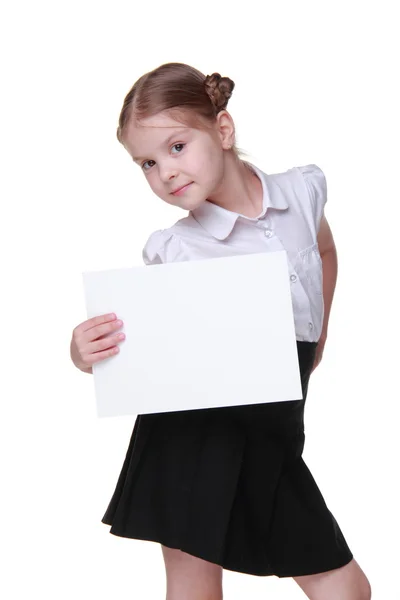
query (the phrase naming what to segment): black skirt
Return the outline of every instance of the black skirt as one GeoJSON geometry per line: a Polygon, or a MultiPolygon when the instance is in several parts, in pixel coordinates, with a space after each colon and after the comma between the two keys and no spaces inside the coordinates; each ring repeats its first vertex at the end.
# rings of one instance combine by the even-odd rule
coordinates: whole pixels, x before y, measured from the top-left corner
{"type": "Polygon", "coordinates": [[[119,536],[157,542],[219,565],[228,570],[261,576],[292,577],[319,573],[340,567],[351,561],[352,554],[338,525],[302,457],[304,442],[304,406],[317,343],[297,342],[303,398],[295,401],[138,415],[114,493],[101,522],[111,526],[110,533],[119,536]]]}

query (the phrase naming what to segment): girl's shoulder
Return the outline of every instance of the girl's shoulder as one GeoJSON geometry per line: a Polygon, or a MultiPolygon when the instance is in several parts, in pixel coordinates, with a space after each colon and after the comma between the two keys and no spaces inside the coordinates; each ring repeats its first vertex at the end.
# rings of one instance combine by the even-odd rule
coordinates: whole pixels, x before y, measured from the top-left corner
{"type": "Polygon", "coordinates": [[[315,164],[310,164],[293,168],[300,173],[305,183],[312,203],[326,203],[327,195],[327,184],[325,175],[322,169],[315,164]]]}
{"type": "Polygon", "coordinates": [[[300,174],[305,185],[312,215],[314,219],[317,231],[319,229],[319,225],[323,214],[325,205],[327,201],[327,184],[325,175],[322,169],[315,164],[310,164],[303,166],[295,167],[295,170],[300,174]]]}
{"type": "Polygon", "coordinates": [[[294,168],[300,171],[306,180],[315,177],[324,177],[324,175],[323,171],[318,165],[314,164],[307,164],[309,165],[294,167],[294,168]]]}
{"type": "Polygon", "coordinates": [[[178,221],[169,228],[154,231],[149,237],[142,251],[143,260],[146,265],[159,264],[184,260],[184,250],[182,237],[191,230],[200,228],[197,222],[190,214],[188,216],[178,221]]]}
{"type": "MultiPolygon", "coordinates": [[[[308,165],[296,166],[281,172],[267,174],[257,167],[258,173],[265,177],[268,190],[271,196],[277,195],[278,196],[283,195],[289,204],[293,196],[303,198],[307,197],[312,204],[326,204],[327,189],[326,178],[322,169],[317,164],[306,164],[308,165]]],[[[276,203],[279,204],[279,197],[276,203]]]]}
{"type": "Polygon", "coordinates": [[[278,173],[267,174],[260,172],[264,176],[264,180],[270,199],[270,205],[278,207],[290,207],[292,211],[298,212],[301,214],[307,214],[311,218],[313,217],[317,223],[321,218],[327,199],[327,186],[325,174],[316,163],[293,167],[278,173]]]}

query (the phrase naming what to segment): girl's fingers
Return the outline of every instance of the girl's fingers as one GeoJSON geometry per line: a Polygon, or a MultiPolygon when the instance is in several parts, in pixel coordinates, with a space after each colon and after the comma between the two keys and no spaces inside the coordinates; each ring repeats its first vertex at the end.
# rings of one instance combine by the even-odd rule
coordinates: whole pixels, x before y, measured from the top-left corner
{"type": "Polygon", "coordinates": [[[112,356],[119,352],[119,346],[115,346],[104,351],[91,354],[83,358],[83,363],[88,367],[103,360],[112,356]]]}
{"type": "Polygon", "coordinates": [[[119,348],[115,345],[124,340],[124,336],[120,339],[119,334],[111,335],[117,329],[121,328],[123,324],[121,321],[117,320],[115,314],[107,314],[94,317],[78,325],[73,331],[71,347],[73,349],[72,354],[75,364],[83,364],[86,368],[118,352],[119,348]]]}
{"type": "Polygon", "coordinates": [[[125,334],[117,334],[116,335],[94,341],[87,344],[86,349],[87,354],[91,354],[95,353],[112,348],[125,339],[125,334]],[[122,335],[123,337],[119,336],[122,335]]]}
{"type": "MultiPolygon", "coordinates": [[[[73,338],[75,342],[79,348],[83,349],[87,344],[97,340],[111,333],[120,328],[123,324],[120,320],[114,319],[113,320],[99,323],[93,325],[89,328],[84,330],[79,326],[74,329],[73,334],[73,338]]],[[[85,325],[86,321],[82,324],[85,325]]],[[[97,316],[95,319],[99,319],[97,316]]],[[[88,320],[89,323],[92,320],[88,320]]]]}
{"type": "Polygon", "coordinates": [[[95,326],[83,333],[81,339],[88,343],[96,341],[105,336],[114,332],[118,329],[122,327],[123,323],[119,320],[112,320],[114,321],[104,323],[99,325],[95,326]]]}
{"type": "Polygon", "coordinates": [[[100,326],[105,323],[112,322],[116,320],[116,316],[113,312],[108,314],[100,315],[91,318],[81,323],[73,329],[73,333],[75,336],[79,336],[93,328],[93,327],[100,326]]]}
{"type": "Polygon", "coordinates": [[[119,352],[119,347],[117,344],[123,341],[124,337],[120,338],[118,333],[118,335],[92,342],[87,345],[81,355],[82,362],[88,367],[93,365],[93,364],[111,356],[119,352]]]}

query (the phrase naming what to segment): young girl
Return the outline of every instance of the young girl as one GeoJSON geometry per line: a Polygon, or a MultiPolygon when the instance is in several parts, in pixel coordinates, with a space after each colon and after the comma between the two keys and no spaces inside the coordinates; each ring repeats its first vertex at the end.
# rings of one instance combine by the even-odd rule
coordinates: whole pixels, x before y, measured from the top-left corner
{"type": "MultiPolygon", "coordinates": [[[[141,77],[127,94],[120,115],[117,137],[144,174],[153,192],[166,202],[188,211],[188,215],[168,229],[152,233],[142,253],[146,265],[286,249],[293,305],[303,397],[293,401],[138,415],[115,491],[102,520],[114,535],[160,542],[164,556],[167,581],[167,600],[220,600],[222,596],[222,569],[262,576],[293,577],[310,600],[369,600],[371,586],[352,554],[339,527],[302,458],[304,442],[304,408],[310,374],[322,358],[337,271],[335,244],[324,213],[326,184],[323,172],[315,165],[292,168],[283,173],[268,175],[254,165],[240,159],[235,143],[235,126],[226,108],[234,86],[233,81],[216,73],[207,77],[187,65],[170,62],[141,77]]],[[[116,334],[122,324],[114,315],[102,315],[83,322],[74,329],[71,344],[71,359],[84,372],[92,372],[92,365],[116,353],[123,334],[116,334]]],[[[238,314],[237,319],[246,319],[246,314],[238,314]]]]}

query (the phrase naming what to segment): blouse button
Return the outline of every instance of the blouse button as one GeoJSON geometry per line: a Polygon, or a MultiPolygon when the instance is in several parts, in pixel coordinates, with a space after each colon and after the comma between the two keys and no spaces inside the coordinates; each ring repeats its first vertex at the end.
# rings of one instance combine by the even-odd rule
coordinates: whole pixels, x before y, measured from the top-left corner
{"type": "Polygon", "coordinates": [[[311,331],[313,328],[313,323],[311,322],[309,322],[309,327],[311,331]]]}
{"type": "Polygon", "coordinates": [[[265,236],[269,238],[272,236],[272,232],[270,230],[266,229],[265,232],[265,236]]]}
{"type": "Polygon", "coordinates": [[[297,280],[297,276],[293,274],[290,276],[290,280],[293,282],[297,280]]]}

